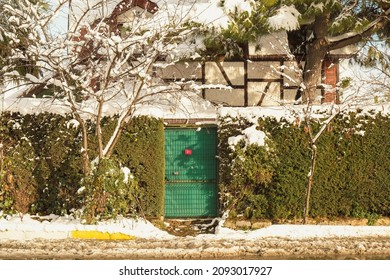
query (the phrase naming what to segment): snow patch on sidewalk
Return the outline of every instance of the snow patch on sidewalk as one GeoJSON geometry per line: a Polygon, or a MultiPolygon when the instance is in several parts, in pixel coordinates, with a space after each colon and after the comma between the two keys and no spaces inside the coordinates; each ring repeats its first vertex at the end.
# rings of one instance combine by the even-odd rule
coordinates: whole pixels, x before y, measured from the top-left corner
{"type": "Polygon", "coordinates": [[[141,238],[146,238],[169,239],[174,237],[159,229],[149,222],[141,219],[133,219],[119,218],[115,220],[100,222],[96,225],[87,225],[83,224],[81,219],[76,219],[70,216],[59,216],[53,215],[41,217],[33,217],[25,214],[22,221],[18,216],[7,216],[6,218],[0,219],[0,238],[20,240],[30,240],[36,238],[59,239],[70,237],[72,231],[95,231],[111,233],[120,233],[141,238]]]}
{"type": "MultiPolygon", "coordinates": [[[[149,222],[141,219],[134,219],[120,218],[115,220],[100,222],[96,225],[84,225],[80,219],[76,219],[70,216],[59,216],[53,215],[42,217],[33,217],[26,214],[22,220],[17,216],[10,216],[0,219],[0,239],[21,240],[30,240],[35,238],[56,239],[63,239],[71,237],[71,232],[76,230],[83,231],[95,231],[111,233],[121,233],[139,238],[154,239],[158,239],[162,240],[166,239],[183,238],[173,236],[164,231],[157,228],[149,222]]],[[[359,226],[297,225],[272,225],[268,227],[251,231],[235,230],[227,228],[223,226],[223,220],[220,219],[220,224],[216,227],[215,234],[202,234],[192,238],[196,240],[218,239],[231,240],[254,240],[269,237],[296,239],[325,238],[333,238],[338,237],[342,238],[355,237],[390,237],[390,227],[386,226],[359,226]]]]}

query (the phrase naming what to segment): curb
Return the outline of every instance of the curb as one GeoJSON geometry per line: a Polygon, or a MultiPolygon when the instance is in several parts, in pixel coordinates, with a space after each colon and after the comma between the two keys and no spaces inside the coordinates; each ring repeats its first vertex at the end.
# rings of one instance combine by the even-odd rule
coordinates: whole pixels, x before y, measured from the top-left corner
{"type": "Polygon", "coordinates": [[[99,231],[94,231],[77,230],[73,231],[70,231],[69,236],[70,238],[77,239],[86,239],[107,240],[135,240],[136,238],[137,237],[118,232],[114,233],[103,232],[99,231]]]}

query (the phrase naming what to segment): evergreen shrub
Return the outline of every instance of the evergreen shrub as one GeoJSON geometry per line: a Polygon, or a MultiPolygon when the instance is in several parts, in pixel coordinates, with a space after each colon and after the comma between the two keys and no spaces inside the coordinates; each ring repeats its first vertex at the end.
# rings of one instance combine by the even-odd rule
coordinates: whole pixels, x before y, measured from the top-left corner
{"type": "Polygon", "coordinates": [[[87,224],[95,223],[97,220],[111,218],[115,218],[120,214],[137,216],[138,201],[138,182],[134,177],[124,173],[119,163],[112,159],[103,158],[99,163],[97,167],[93,169],[91,174],[87,176],[83,180],[83,186],[85,186],[86,193],[85,204],[85,216],[87,224]]]}
{"type": "Polygon", "coordinates": [[[278,158],[275,153],[272,142],[267,142],[265,146],[260,146],[253,144],[247,144],[244,140],[240,140],[235,146],[229,146],[229,137],[241,134],[240,130],[250,124],[243,119],[233,119],[229,117],[221,122],[219,128],[219,143],[220,176],[221,188],[223,189],[221,198],[222,202],[221,204],[230,209],[234,208],[233,213],[243,213],[246,218],[258,218],[264,216],[268,211],[268,204],[264,194],[267,188],[275,175],[278,158]]]}

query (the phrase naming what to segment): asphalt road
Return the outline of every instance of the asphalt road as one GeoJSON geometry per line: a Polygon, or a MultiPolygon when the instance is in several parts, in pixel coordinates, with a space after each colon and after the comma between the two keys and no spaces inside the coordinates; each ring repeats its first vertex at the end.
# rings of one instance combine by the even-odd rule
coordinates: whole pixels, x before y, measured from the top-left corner
{"type": "Polygon", "coordinates": [[[38,239],[28,241],[0,240],[0,259],[36,259],[40,260],[61,259],[73,260],[80,259],[92,260],[109,259],[119,260],[124,259],[390,259],[390,238],[321,238],[297,240],[282,238],[264,238],[253,240],[228,240],[198,239],[191,237],[180,237],[168,240],[140,239],[126,241],[116,241],[73,239],[50,240],[38,239]]]}

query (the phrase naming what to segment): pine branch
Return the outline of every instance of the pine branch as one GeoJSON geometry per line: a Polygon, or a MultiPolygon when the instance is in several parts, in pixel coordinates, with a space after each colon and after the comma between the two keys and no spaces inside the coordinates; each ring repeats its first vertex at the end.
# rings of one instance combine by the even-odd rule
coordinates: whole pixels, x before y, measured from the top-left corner
{"type": "Polygon", "coordinates": [[[337,36],[331,37],[327,37],[328,45],[328,50],[334,50],[358,43],[375,33],[382,26],[389,21],[388,17],[390,14],[390,8],[385,11],[383,15],[380,16],[375,20],[368,25],[360,32],[351,32],[347,33],[337,36]]]}

